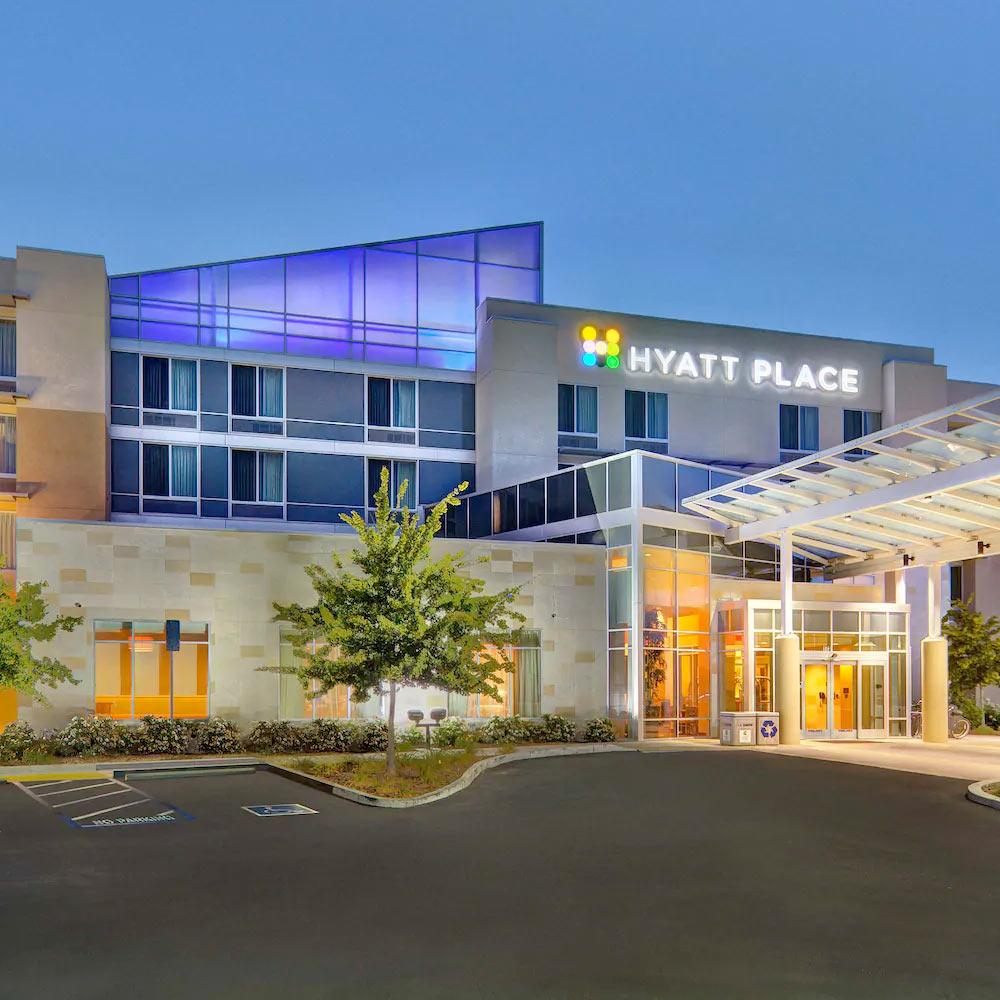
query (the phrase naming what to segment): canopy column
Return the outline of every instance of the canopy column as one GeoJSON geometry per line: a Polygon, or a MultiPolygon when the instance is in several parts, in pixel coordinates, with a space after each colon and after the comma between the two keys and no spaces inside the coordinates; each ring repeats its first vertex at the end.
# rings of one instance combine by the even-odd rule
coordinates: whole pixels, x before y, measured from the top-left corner
{"type": "Polygon", "coordinates": [[[801,663],[799,639],[793,628],[793,611],[792,532],[786,529],[780,534],[780,594],[781,598],[780,621],[781,630],[775,641],[775,664],[776,702],[779,715],[779,739],[781,744],[798,745],[801,739],[801,663]]]}
{"type": "Polygon", "coordinates": [[[925,743],[947,743],[949,730],[948,719],[949,709],[948,686],[948,645],[941,633],[942,603],[942,566],[939,562],[928,567],[927,597],[928,603],[928,634],[921,644],[922,716],[922,738],[925,743]]]}

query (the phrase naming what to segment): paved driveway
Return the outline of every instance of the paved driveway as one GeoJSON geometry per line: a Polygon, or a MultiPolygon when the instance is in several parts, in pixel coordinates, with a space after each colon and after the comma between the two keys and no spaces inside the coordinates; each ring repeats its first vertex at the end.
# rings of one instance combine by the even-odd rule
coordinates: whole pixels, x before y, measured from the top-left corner
{"type": "Polygon", "coordinates": [[[189,822],[133,828],[74,830],[16,788],[0,787],[1,997],[91,998],[137,993],[145,997],[635,997],[996,997],[1000,896],[996,874],[1000,813],[963,801],[964,782],[790,757],[691,750],[529,761],[493,769],[461,795],[428,807],[400,812],[359,807],[266,774],[155,780],[139,787],[195,817],[189,822]],[[317,808],[317,815],[260,819],[240,810],[241,805],[291,801],[317,808]]]}

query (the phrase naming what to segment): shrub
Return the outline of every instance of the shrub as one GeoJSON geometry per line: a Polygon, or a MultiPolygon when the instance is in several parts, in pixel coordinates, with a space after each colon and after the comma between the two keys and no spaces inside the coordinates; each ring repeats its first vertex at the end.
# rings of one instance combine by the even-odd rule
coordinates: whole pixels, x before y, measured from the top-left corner
{"type": "Polygon", "coordinates": [[[954,702],[962,716],[969,721],[973,729],[977,728],[983,725],[984,715],[983,711],[972,699],[965,697],[960,697],[954,702]]]}
{"type": "Polygon", "coordinates": [[[541,722],[535,725],[535,731],[532,735],[533,739],[543,742],[573,742],[576,737],[576,728],[574,723],[568,719],[557,714],[545,713],[542,717],[541,722]]]}
{"type": "Polygon", "coordinates": [[[286,721],[280,720],[261,720],[253,726],[244,738],[243,742],[246,749],[252,752],[263,753],[293,753],[307,750],[306,739],[302,727],[297,727],[286,721]]]}
{"type": "Polygon", "coordinates": [[[418,747],[424,745],[426,741],[424,730],[414,725],[396,732],[395,739],[397,746],[406,747],[418,747]]]}
{"type": "Polygon", "coordinates": [[[195,752],[202,754],[227,754],[241,752],[242,744],[239,729],[235,723],[218,717],[214,717],[203,721],[188,722],[187,727],[195,752]]]}
{"type": "Polygon", "coordinates": [[[52,734],[52,741],[56,754],[63,756],[90,756],[118,754],[132,750],[131,735],[126,729],[110,718],[93,716],[76,716],[62,729],[52,734]]]}
{"type": "Polygon", "coordinates": [[[984,719],[985,725],[995,730],[1000,731],[1000,706],[987,702],[984,707],[984,719]]]}
{"type": "Polygon", "coordinates": [[[142,716],[139,726],[127,730],[126,749],[131,753],[139,755],[177,755],[190,752],[194,749],[189,724],[184,720],[158,717],[150,715],[142,716]]]}
{"type": "Polygon", "coordinates": [[[47,750],[46,741],[34,732],[32,728],[27,722],[16,721],[7,725],[0,733],[0,762],[22,762],[44,754],[47,750]]]}
{"type": "Polygon", "coordinates": [[[442,721],[439,726],[432,730],[432,739],[435,745],[441,747],[453,747],[465,745],[471,743],[474,738],[473,732],[465,721],[456,717],[449,717],[442,721]]]}
{"type": "Polygon", "coordinates": [[[616,734],[613,724],[609,718],[594,718],[588,720],[584,728],[583,737],[586,742],[616,742],[616,734]]]}
{"type": "Polygon", "coordinates": [[[343,725],[335,720],[329,719],[317,719],[300,729],[299,736],[305,748],[312,752],[340,752],[346,749],[346,741],[343,725]]]}
{"type": "Polygon", "coordinates": [[[348,723],[344,726],[345,744],[345,750],[354,753],[364,753],[385,751],[388,747],[388,728],[385,722],[381,720],[359,720],[348,723]]]}
{"type": "Polygon", "coordinates": [[[476,736],[479,742],[493,744],[510,744],[530,741],[532,734],[532,727],[529,722],[518,716],[496,717],[491,719],[476,731],[476,736]]]}

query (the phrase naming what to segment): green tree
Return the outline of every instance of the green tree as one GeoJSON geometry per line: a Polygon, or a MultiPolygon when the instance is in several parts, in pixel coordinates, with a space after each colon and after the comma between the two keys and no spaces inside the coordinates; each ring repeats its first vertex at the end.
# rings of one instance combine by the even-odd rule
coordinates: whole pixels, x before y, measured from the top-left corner
{"type": "Polygon", "coordinates": [[[290,640],[300,665],[296,672],[305,687],[316,680],[319,694],[339,684],[350,685],[358,702],[387,690],[389,739],[386,772],[396,774],[394,716],[397,690],[402,687],[434,687],[460,693],[500,695],[493,675],[513,666],[503,646],[511,631],[526,621],[512,606],[519,588],[509,588],[495,595],[484,594],[485,583],[468,571],[483,559],[469,559],[461,552],[430,560],[431,542],[445,514],[468,484],[461,484],[431,509],[423,523],[402,506],[408,483],[400,485],[394,511],[390,502],[388,470],[383,469],[375,504],[375,521],[369,525],[358,512],[340,517],[357,532],[359,545],[350,554],[351,569],[334,553],[334,573],[314,564],[305,567],[317,597],[311,606],[275,604],[275,620],[292,625],[290,640]],[[488,645],[495,647],[487,658],[477,655],[488,645]]]}
{"type": "Polygon", "coordinates": [[[42,596],[46,583],[23,583],[18,587],[5,583],[0,586],[0,687],[15,689],[18,693],[47,705],[48,701],[40,689],[42,685],[53,689],[62,682],[79,683],[67,666],[52,657],[37,657],[33,651],[33,644],[51,641],[60,631],[70,632],[81,623],[82,618],[50,614],[50,609],[42,596]]]}
{"type": "Polygon", "coordinates": [[[971,602],[956,600],[942,619],[942,634],[948,640],[949,660],[949,696],[954,703],[966,697],[975,688],[982,685],[1000,684],[1000,620],[994,614],[988,618],[973,608],[971,602]]]}

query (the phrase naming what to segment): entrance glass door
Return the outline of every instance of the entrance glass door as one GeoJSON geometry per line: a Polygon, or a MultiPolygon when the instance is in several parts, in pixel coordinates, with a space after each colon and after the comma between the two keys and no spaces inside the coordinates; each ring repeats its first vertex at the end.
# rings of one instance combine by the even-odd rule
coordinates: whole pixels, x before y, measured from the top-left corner
{"type": "Polygon", "coordinates": [[[863,662],[859,658],[833,661],[805,661],[802,668],[802,710],[803,734],[806,738],[832,740],[840,739],[881,738],[886,736],[885,691],[887,666],[885,662],[863,662]]]}

